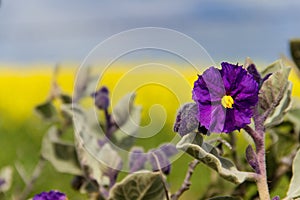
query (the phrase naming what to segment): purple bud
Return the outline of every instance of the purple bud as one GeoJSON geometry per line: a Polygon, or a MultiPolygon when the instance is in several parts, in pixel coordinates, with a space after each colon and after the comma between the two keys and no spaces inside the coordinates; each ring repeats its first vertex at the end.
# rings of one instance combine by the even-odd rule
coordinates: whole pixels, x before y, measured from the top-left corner
{"type": "Polygon", "coordinates": [[[109,106],[109,91],[106,87],[102,87],[96,92],[91,94],[92,98],[93,96],[95,100],[95,104],[98,108],[99,109],[104,110],[108,108],[109,106]]]}
{"type": "Polygon", "coordinates": [[[143,149],[138,147],[134,147],[131,151],[129,155],[129,162],[130,172],[132,173],[139,170],[143,169],[146,161],[147,161],[147,154],[145,154],[143,149]]]}
{"type": "Polygon", "coordinates": [[[254,64],[250,64],[247,69],[247,70],[253,77],[256,82],[259,83],[261,82],[261,76],[257,70],[255,65],[254,64]]]}
{"type": "Polygon", "coordinates": [[[250,166],[254,169],[256,173],[260,174],[259,165],[258,166],[257,156],[253,149],[251,145],[248,145],[247,149],[246,147],[246,158],[250,166]]]}
{"type": "Polygon", "coordinates": [[[50,190],[52,191],[47,192],[43,192],[34,196],[33,200],[67,200],[67,198],[65,194],[58,191],[50,190]]]}
{"type": "Polygon", "coordinates": [[[159,147],[167,157],[170,157],[178,153],[178,150],[177,150],[175,145],[168,143],[166,144],[164,144],[159,147]]]}
{"type": "Polygon", "coordinates": [[[273,200],[280,200],[280,197],[278,196],[276,196],[271,199],[273,200]]]}

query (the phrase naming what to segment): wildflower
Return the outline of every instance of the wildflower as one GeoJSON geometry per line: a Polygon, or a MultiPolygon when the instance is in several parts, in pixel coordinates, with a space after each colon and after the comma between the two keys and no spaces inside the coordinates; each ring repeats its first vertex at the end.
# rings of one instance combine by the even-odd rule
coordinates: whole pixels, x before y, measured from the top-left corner
{"type": "Polygon", "coordinates": [[[54,191],[52,190],[48,192],[43,192],[34,196],[33,200],[68,200],[68,199],[65,194],[58,191],[54,191]]]}
{"type": "Polygon", "coordinates": [[[198,80],[195,81],[193,91],[193,100],[197,103],[198,109],[198,113],[197,118],[202,126],[204,126],[210,132],[220,133],[223,132],[228,133],[243,128],[248,124],[250,124],[253,113],[253,107],[258,103],[258,93],[259,89],[257,81],[241,66],[224,62],[221,63],[222,69],[218,69],[214,67],[207,69],[203,74],[198,76],[198,80]]]}

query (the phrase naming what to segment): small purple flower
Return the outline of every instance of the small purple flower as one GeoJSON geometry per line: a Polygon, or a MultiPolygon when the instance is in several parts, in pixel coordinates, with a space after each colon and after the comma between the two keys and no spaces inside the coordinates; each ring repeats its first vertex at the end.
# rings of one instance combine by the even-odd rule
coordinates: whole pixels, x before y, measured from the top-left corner
{"type": "Polygon", "coordinates": [[[222,132],[229,133],[235,130],[238,130],[244,127],[251,122],[251,118],[253,115],[253,107],[258,103],[258,94],[259,88],[257,83],[251,74],[250,74],[241,66],[224,62],[221,63],[222,69],[218,69],[214,67],[207,69],[203,74],[198,76],[198,80],[195,81],[193,91],[193,100],[198,104],[198,113],[197,117],[201,125],[205,127],[210,132],[220,133],[222,132]]]}
{"type": "Polygon", "coordinates": [[[34,196],[33,200],[66,200],[68,199],[65,194],[58,191],[54,191],[52,190],[48,192],[43,192],[34,196]]]}

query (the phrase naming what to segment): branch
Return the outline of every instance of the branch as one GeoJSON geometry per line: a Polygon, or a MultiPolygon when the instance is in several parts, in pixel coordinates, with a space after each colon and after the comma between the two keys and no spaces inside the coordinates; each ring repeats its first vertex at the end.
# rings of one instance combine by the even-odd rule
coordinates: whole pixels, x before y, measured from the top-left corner
{"type": "Polygon", "coordinates": [[[196,159],[191,162],[190,162],[188,170],[185,177],[184,181],[179,189],[176,193],[171,195],[171,199],[174,200],[180,199],[179,198],[185,191],[189,190],[189,189],[191,185],[191,184],[190,180],[196,167],[199,163],[199,160],[196,160],[196,159]]]}
{"type": "Polygon", "coordinates": [[[167,186],[166,186],[167,184],[164,177],[161,166],[160,165],[158,157],[153,153],[151,153],[154,158],[159,170],[163,185],[165,191],[166,199],[169,200],[169,196],[167,186]]]}
{"type": "Polygon", "coordinates": [[[17,197],[17,200],[26,200],[28,196],[32,190],[35,182],[40,175],[45,165],[45,159],[44,159],[41,157],[38,162],[34,170],[30,179],[26,185],[26,186],[20,195],[20,196],[17,197]]]}

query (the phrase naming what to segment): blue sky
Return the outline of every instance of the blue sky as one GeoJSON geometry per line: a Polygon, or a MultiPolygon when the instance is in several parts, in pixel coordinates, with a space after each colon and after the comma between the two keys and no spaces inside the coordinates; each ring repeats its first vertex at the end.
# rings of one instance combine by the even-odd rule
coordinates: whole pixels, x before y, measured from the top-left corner
{"type": "Polygon", "coordinates": [[[0,11],[0,62],[48,62],[71,61],[82,61],[89,51],[100,42],[113,35],[129,29],[141,27],[162,27],[177,30],[193,38],[204,47],[215,61],[228,60],[242,60],[248,56],[255,60],[270,62],[278,58],[280,53],[288,54],[288,42],[290,38],[300,37],[300,1],[278,0],[269,1],[257,0],[248,1],[228,0],[189,0],[185,1],[175,0],[154,0],[150,1],[126,0],[119,1],[113,0],[101,1],[83,0],[25,0],[2,0],[0,11]]]}

